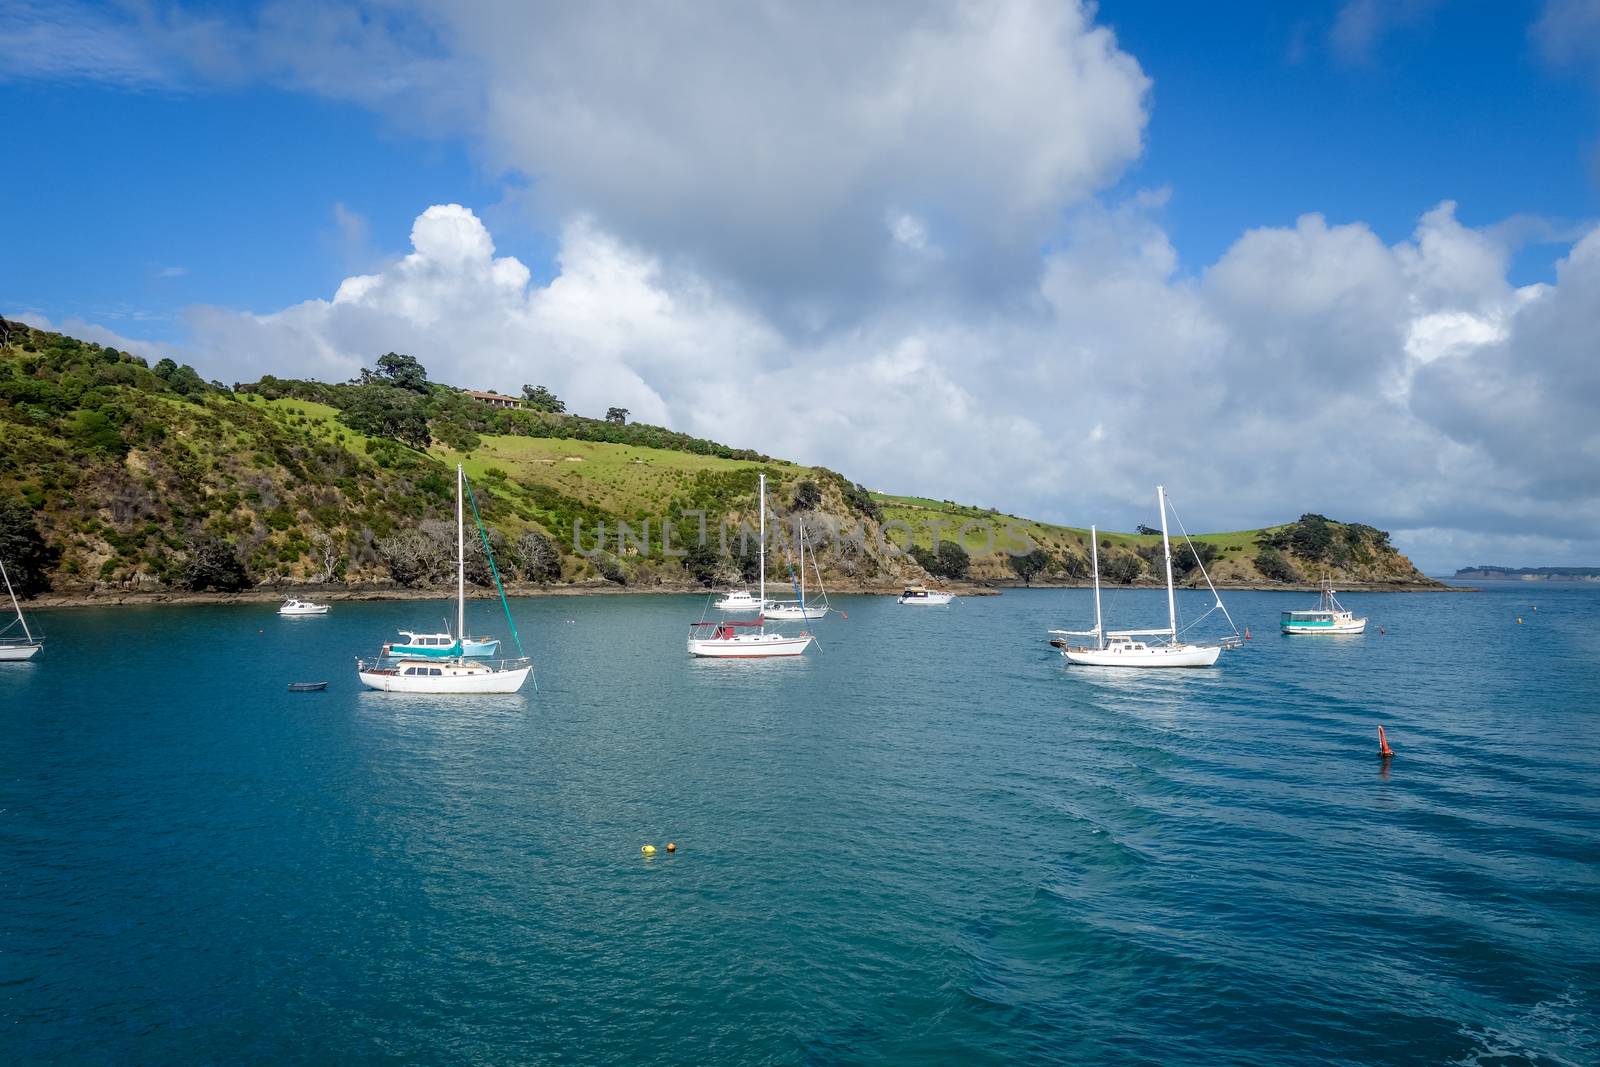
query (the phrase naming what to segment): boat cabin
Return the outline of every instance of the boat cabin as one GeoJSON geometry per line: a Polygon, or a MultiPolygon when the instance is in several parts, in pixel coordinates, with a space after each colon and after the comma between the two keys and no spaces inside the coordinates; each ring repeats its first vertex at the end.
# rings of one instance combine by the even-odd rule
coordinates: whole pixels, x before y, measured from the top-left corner
{"type": "Polygon", "coordinates": [[[455,644],[454,636],[447,634],[420,634],[404,631],[399,632],[408,639],[403,644],[420,648],[448,648],[455,644]]]}

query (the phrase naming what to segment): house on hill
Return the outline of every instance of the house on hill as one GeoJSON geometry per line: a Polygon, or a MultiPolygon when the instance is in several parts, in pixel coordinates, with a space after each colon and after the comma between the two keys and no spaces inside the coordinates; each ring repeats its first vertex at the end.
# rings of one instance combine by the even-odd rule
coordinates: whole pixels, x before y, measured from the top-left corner
{"type": "Polygon", "coordinates": [[[493,407],[506,408],[517,408],[522,406],[522,401],[518,398],[487,391],[464,389],[460,391],[467,396],[480,401],[493,407]]]}

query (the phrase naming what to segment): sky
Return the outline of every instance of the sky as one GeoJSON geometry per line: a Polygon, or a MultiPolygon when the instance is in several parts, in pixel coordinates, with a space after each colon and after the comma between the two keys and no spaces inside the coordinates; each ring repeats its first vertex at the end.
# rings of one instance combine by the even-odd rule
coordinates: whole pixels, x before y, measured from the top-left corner
{"type": "Polygon", "coordinates": [[[1314,512],[1380,526],[1430,574],[1472,564],[1600,563],[1600,0],[1484,4],[1413,0],[1197,5],[1034,3],[436,3],[429,0],[264,4],[0,0],[1,314],[195,367],[230,384],[271,373],[343,380],[389,349],[415,354],[438,381],[507,391],[545,383],[585,415],[624,405],[635,418],[840,471],[874,488],[974,503],[1050,520],[1125,529],[1154,519],[1153,485],[1164,482],[1189,530],[1245,529],[1314,512]]]}

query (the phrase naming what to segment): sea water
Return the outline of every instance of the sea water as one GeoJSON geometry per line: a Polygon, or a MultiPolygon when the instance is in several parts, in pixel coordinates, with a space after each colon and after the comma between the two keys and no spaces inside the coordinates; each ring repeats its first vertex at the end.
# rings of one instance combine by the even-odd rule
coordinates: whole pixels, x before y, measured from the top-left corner
{"type": "MultiPolygon", "coordinates": [[[[1228,606],[1253,639],[1209,670],[1128,672],[1068,666],[1045,642],[1047,628],[1091,625],[1087,591],[1019,591],[917,610],[885,598],[837,597],[846,614],[809,624],[821,643],[800,660],[692,661],[683,645],[700,597],[519,599],[516,620],[538,681],[514,697],[420,698],[362,691],[353,663],[401,627],[433,629],[448,603],[337,603],[327,618],[279,619],[270,605],[37,611],[48,649],[33,663],[0,669],[0,1060],[79,1062],[878,1063],[1595,1064],[1600,1048],[1600,591],[1517,588],[1489,592],[1342,596],[1374,622],[1364,637],[1280,637],[1277,613],[1315,600],[1306,594],[1229,593],[1228,606]],[[327,679],[326,693],[289,694],[287,682],[327,679]],[[1378,760],[1380,723],[1397,755],[1378,760]]],[[[1107,596],[1112,626],[1161,625],[1162,593],[1122,590],[1107,596]]],[[[496,603],[474,602],[471,628],[510,638],[496,603]]],[[[1199,616],[1208,598],[1183,593],[1181,612],[1199,616]]]]}

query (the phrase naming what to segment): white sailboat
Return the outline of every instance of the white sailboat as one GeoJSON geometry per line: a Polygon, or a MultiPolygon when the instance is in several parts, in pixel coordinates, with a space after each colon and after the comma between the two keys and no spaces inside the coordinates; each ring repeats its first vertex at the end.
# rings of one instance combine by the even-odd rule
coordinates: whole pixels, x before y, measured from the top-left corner
{"type": "MultiPolygon", "coordinates": [[[[1051,635],[1059,639],[1074,637],[1094,637],[1094,645],[1073,646],[1064,640],[1052,641],[1070,663],[1082,665],[1137,668],[1207,667],[1214,664],[1225,647],[1233,647],[1240,643],[1236,627],[1232,638],[1212,643],[1182,642],[1177,624],[1164,486],[1157,486],[1157,492],[1160,511],[1169,625],[1165,628],[1106,631],[1102,617],[1098,565],[1097,529],[1091,526],[1095,614],[1095,628],[1085,631],[1051,630],[1051,635]],[[1165,637],[1164,641],[1139,640],[1148,637],[1165,637]]],[[[1200,568],[1215,599],[1214,611],[1220,609],[1232,628],[1232,622],[1201,561],[1200,568]]]]}
{"type": "Polygon", "coordinates": [[[4,583],[16,617],[0,630],[0,662],[15,662],[32,659],[42,648],[42,640],[31,633],[17,597],[2,562],[0,562],[0,577],[4,577],[4,583]],[[20,637],[11,632],[14,627],[20,627],[20,637]]]}
{"type": "Polygon", "coordinates": [[[815,561],[815,552],[812,558],[818,586],[822,593],[821,602],[809,602],[806,598],[805,563],[806,536],[803,520],[798,525],[799,559],[799,581],[797,591],[798,600],[776,600],[768,603],[764,613],[765,617],[778,620],[806,620],[823,618],[830,610],[820,571],[815,561]]]}
{"type": "MultiPolygon", "coordinates": [[[[814,639],[808,632],[792,636],[766,632],[764,615],[751,622],[734,622],[722,620],[703,620],[691,624],[686,648],[690,655],[702,658],[756,658],[801,656],[814,639]]],[[[765,585],[765,473],[759,475],[760,536],[758,546],[759,571],[759,603],[766,605],[765,585]]]]}
{"type": "MultiPolygon", "coordinates": [[[[357,662],[358,678],[367,687],[381,691],[416,694],[502,694],[518,692],[531,671],[531,663],[525,658],[493,662],[457,656],[448,658],[418,656],[357,662]]],[[[463,468],[458,464],[457,473],[458,565],[457,634],[465,634],[465,539],[464,516],[465,478],[463,468]]],[[[493,571],[493,557],[485,538],[484,546],[493,571]]],[[[505,597],[496,572],[496,584],[504,606],[505,597]]],[[[512,635],[521,647],[513,623],[512,635]]],[[[510,612],[507,606],[507,619],[510,624],[510,612]]]]}

